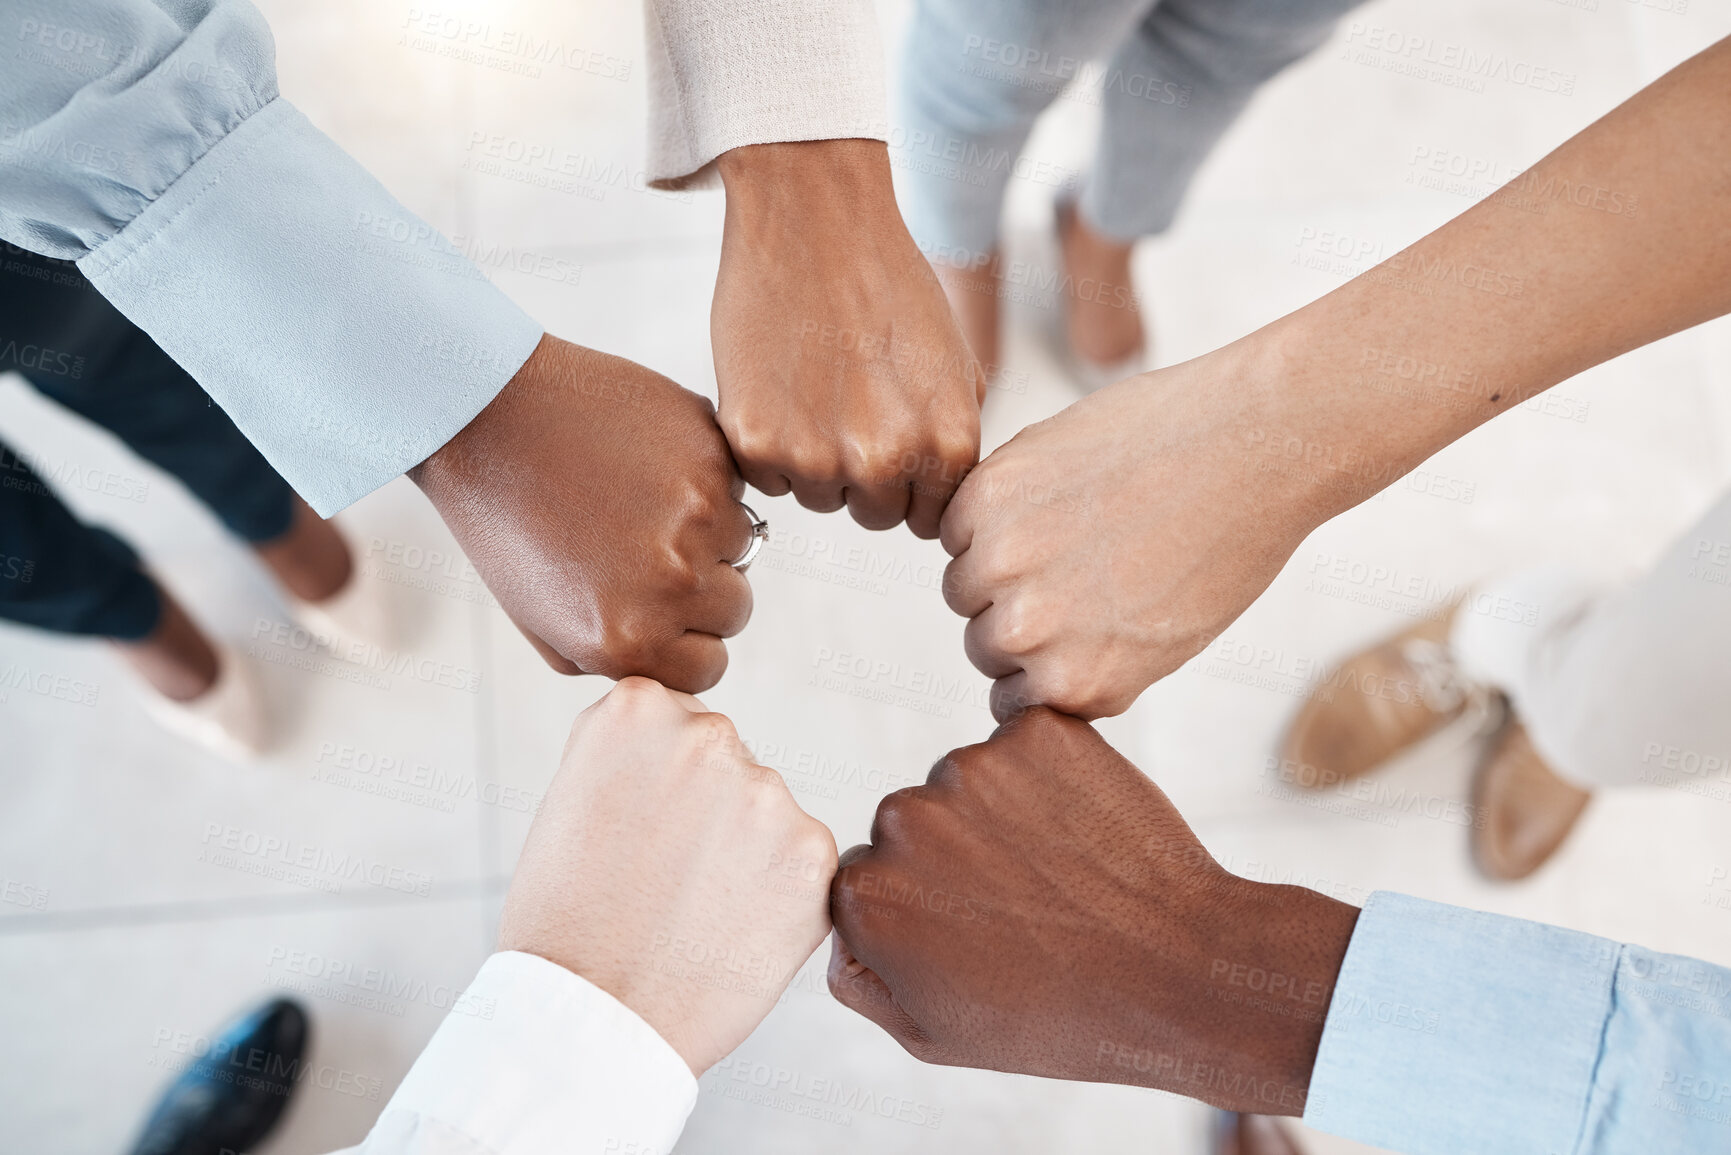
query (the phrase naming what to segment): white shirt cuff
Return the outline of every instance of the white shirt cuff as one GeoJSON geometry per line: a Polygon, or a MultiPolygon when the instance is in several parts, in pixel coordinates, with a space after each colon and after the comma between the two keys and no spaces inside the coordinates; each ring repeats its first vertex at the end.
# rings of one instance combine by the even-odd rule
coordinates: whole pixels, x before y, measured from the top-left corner
{"type": "Polygon", "coordinates": [[[686,1064],[658,1033],[625,1005],[578,975],[544,959],[519,951],[491,955],[409,1072],[361,1150],[371,1155],[406,1149],[476,1149],[498,1155],[660,1155],[672,1149],[695,1103],[699,1087],[686,1064]],[[427,1143],[429,1137],[443,1134],[447,1141],[427,1143]]]}
{"type": "Polygon", "coordinates": [[[79,268],[109,300],[150,335],[205,388],[272,464],[319,513],[328,516],[430,456],[486,406],[533,351],[544,330],[484,278],[460,250],[413,214],[287,101],[272,100],[224,136],[117,234],[79,260],[79,268]]]}

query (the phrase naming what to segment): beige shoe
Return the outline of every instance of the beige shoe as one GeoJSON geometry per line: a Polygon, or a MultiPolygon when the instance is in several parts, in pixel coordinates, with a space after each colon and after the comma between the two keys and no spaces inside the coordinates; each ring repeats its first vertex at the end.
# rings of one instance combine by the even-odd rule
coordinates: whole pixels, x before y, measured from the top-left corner
{"type": "Polygon", "coordinates": [[[1457,722],[1476,733],[1486,731],[1499,715],[1500,697],[1483,688],[1471,685],[1457,672],[1446,645],[1452,615],[1440,621],[1425,621],[1345,661],[1326,685],[1316,688],[1289,728],[1281,747],[1281,778],[1309,788],[1324,788],[1370,772],[1402,752],[1457,722]]]}
{"type": "Polygon", "coordinates": [[[392,649],[396,641],[393,594],[388,584],[364,574],[357,567],[346,585],[332,597],[320,602],[309,602],[286,593],[294,618],[327,649],[341,656],[366,648],[392,649]]]}
{"type": "Polygon", "coordinates": [[[212,642],[218,658],[217,680],[199,697],[185,701],[174,701],[145,684],[141,689],[146,710],[160,727],[232,761],[249,762],[267,750],[270,741],[268,711],[251,659],[225,644],[212,642]]]}
{"type": "Polygon", "coordinates": [[[1488,751],[1475,776],[1472,794],[1474,821],[1472,840],[1474,857],[1483,874],[1497,881],[1516,881],[1530,876],[1552,856],[1576,825],[1592,794],[1556,776],[1533,746],[1523,725],[1510,719],[1488,751]]]}

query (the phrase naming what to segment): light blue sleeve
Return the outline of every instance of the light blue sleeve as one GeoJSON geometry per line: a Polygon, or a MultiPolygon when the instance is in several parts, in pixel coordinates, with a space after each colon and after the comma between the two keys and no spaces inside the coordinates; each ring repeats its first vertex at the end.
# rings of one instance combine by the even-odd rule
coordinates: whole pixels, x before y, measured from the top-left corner
{"type": "Polygon", "coordinates": [[[0,236],[29,250],[74,260],[98,289],[190,372],[313,507],[327,516],[425,459],[485,407],[533,351],[543,330],[489,282],[456,247],[411,212],[277,93],[273,41],[263,17],[246,0],[0,0],[0,236]]]}
{"type": "Polygon", "coordinates": [[[1533,1155],[1651,1155],[1656,1152],[1731,1152],[1731,970],[1552,926],[1377,892],[1360,915],[1335,989],[1310,1086],[1305,1121],[1319,1130],[1413,1155],[1458,1155],[1463,1152],[1533,1155]]]}

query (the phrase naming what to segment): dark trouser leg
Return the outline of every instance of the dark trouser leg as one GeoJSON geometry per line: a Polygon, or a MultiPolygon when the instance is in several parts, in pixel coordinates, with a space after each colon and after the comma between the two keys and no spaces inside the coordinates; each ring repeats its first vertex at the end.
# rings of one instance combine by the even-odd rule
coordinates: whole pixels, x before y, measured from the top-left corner
{"type": "Polygon", "coordinates": [[[141,456],[178,478],[240,538],[253,543],[276,539],[289,530],[294,514],[293,491],[199,385],[148,337],[95,292],[71,264],[8,248],[0,261],[0,369],[20,370],[40,391],[117,436],[141,456]]]}
{"type": "Polygon", "coordinates": [[[156,586],[139,566],[136,553],[112,532],[80,522],[24,461],[0,443],[0,618],[60,633],[96,636],[136,641],[153,632],[163,611],[156,586]]]}

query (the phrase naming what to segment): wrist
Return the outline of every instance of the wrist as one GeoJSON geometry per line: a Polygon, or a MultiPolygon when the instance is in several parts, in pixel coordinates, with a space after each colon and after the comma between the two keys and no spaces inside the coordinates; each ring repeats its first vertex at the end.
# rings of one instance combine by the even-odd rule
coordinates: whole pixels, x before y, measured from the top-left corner
{"type": "Polygon", "coordinates": [[[1206,1001],[1218,1010],[1209,1023],[1211,1050],[1241,1064],[1244,1079],[1222,1081],[1238,1099],[1220,1105],[1266,1114],[1302,1114],[1330,1003],[1360,910],[1303,887],[1261,883],[1232,877],[1226,900],[1214,908],[1215,934],[1205,972],[1206,1001]]]}
{"type": "Polygon", "coordinates": [[[1208,356],[1225,362],[1218,379],[1240,381],[1244,400],[1237,432],[1251,468],[1269,481],[1282,509],[1307,531],[1358,504],[1394,482],[1452,438],[1437,439],[1420,414],[1388,410],[1388,395],[1378,392],[1362,367],[1365,345],[1324,314],[1306,309],[1281,319],[1208,356]]]}
{"type": "Polygon", "coordinates": [[[899,225],[886,143],[871,138],[815,141],[779,142],[738,147],[721,155],[716,162],[725,189],[728,219],[743,223],[760,221],[791,225],[828,219],[841,226],[893,217],[899,225]]]}

